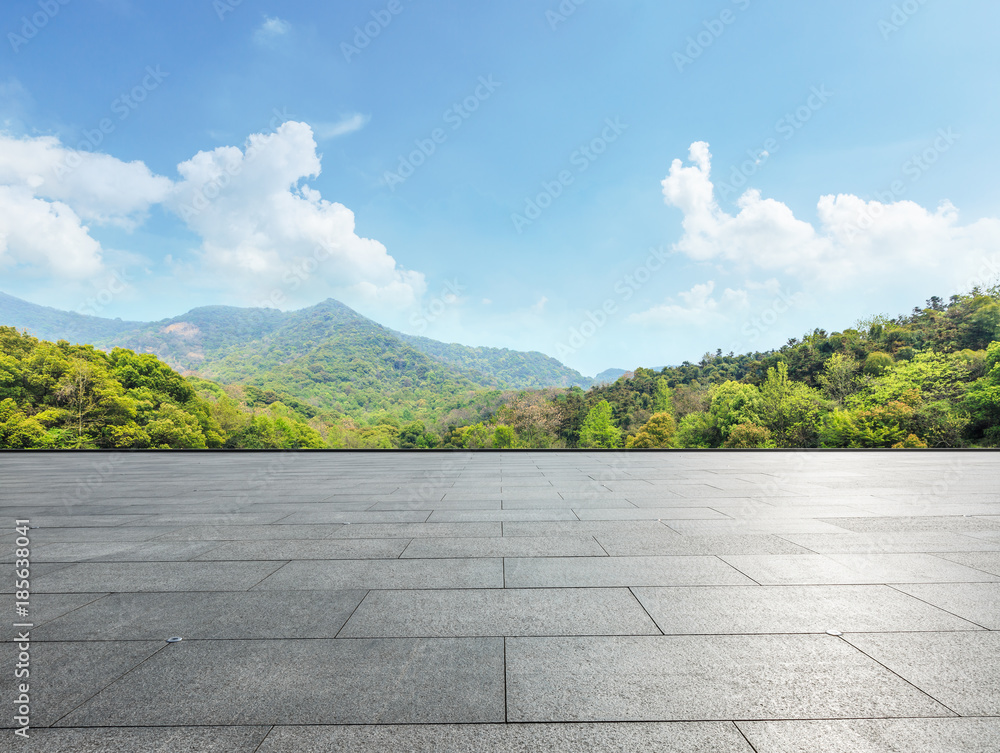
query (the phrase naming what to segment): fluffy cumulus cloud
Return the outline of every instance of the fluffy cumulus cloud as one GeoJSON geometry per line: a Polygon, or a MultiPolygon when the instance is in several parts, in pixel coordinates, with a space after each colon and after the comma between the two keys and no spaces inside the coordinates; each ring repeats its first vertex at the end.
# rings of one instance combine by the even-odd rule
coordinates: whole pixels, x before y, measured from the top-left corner
{"type": "Polygon", "coordinates": [[[291,121],[282,124],[274,133],[252,135],[244,148],[226,147],[200,153],[177,167],[182,179],[176,186],[168,204],[202,239],[201,255],[204,267],[220,286],[234,286],[256,297],[251,303],[275,305],[327,295],[403,308],[413,304],[423,294],[426,284],[421,273],[401,269],[380,242],[356,235],[354,213],[341,204],[325,200],[303,180],[320,175],[321,163],[313,133],[308,124],[291,121]]]}
{"type": "Polygon", "coordinates": [[[126,163],[106,155],[68,149],[53,137],[17,138],[0,134],[0,267],[67,278],[81,279],[95,275],[102,270],[103,249],[91,235],[88,223],[131,228],[140,223],[151,206],[165,199],[172,187],[169,179],[154,175],[140,162],[126,163]]]}
{"type": "Polygon", "coordinates": [[[254,41],[259,44],[264,45],[268,45],[285,36],[291,31],[291,24],[285,20],[275,17],[266,17],[261,25],[254,33],[254,41]]]}
{"type": "Polygon", "coordinates": [[[796,218],[790,208],[782,202],[762,197],[758,190],[748,190],[738,199],[736,215],[722,210],[716,200],[711,175],[711,156],[707,142],[694,142],[689,151],[689,165],[675,159],[662,185],[666,203],[683,211],[683,235],[674,249],[697,261],[721,263],[745,271],[761,270],[793,276],[805,286],[838,291],[879,280],[898,288],[902,286],[912,290],[961,290],[978,281],[1000,246],[1000,219],[985,219],[963,226],[956,208],[946,201],[932,211],[910,201],[891,202],[867,201],[852,195],[822,196],[817,203],[818,225],[796,218]]]}

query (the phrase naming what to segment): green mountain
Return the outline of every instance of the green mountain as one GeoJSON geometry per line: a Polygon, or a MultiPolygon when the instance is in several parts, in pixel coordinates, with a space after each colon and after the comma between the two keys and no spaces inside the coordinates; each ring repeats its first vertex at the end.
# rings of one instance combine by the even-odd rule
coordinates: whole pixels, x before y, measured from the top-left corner
{"type": "Polygon", "coordinates": [[[228,384],[250,385],[284,395],[317,408],[362,418],[384,411],[408,420],[415,418],[432,420],[476,401],[476,395],[486,391],[574,385],[589,386],[590,380],[546,355],[491,348],[475,348],[405,335],[380,325],[332,299],[295,312],[222,306],[198,307],[181,316],[154,322],[125,322],[58,311],[4,295],[0,299],[0,322],[49,340],[67,339],[106,349],[117,347],[153,354],[182,373],[228,384]]]}
{"type": "Polygon", "coordinates": [[[575,385],[585,388],[590,386],[593,380],[564,365],[556,359],[536,351],[522,352],[505,349],[484,347],[472,347],[454,343],[448,344],[427,338],[396,332],[397,336],[417,350],[450,365],[484,374],[499,382],[519,389],[557,386],[566,387],[575,385]]]}

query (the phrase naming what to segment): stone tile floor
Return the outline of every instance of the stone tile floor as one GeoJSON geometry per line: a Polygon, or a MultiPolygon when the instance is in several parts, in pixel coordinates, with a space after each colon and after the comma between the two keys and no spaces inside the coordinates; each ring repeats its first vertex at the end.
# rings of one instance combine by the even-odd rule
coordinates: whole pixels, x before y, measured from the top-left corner
{"type": "Polygon", "coordinates": [[[295,753],[346,751],[661,751],[690,753],[996,753],[1000,745],[1000,469],[995,452],[379,453],[248,453],[0,454],[0,561],[8,574],[0,580],[1,751],[295,753]],[[30,739],[14,736],[16,634],[25,620],[30,627],[30,739]],[[28,618],[15,615],[15,519],[30,518],[31,594],[28,618]]]}

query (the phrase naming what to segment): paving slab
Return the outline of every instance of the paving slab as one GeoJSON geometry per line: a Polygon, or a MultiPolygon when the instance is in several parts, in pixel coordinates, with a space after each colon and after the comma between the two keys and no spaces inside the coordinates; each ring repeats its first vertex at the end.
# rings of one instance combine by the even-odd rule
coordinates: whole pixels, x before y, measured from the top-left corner
{"type": "Polygon", "coordinates": [[[405,539],[459,537],[494,537],[503,535],[502,522],[447,523],[381,523],[342,525],[332,534],[332,538],[367,538],[384,539],[401,538],[405,539]]]}
{"type": "Polygon", "coordinates": [[[986,582],[998,580],[997,576],[957,564],[929,554],[797,554],[793,555],[720,555],[721,559],[761,584],[858,584],[936,582],[986,582]]]}
{"type": "Polygon", "coordinates": [[[339,637],[517,636],[600,635],[660,635],[659,630],[629,590],[624,588],[522,589],[503,589],[380,591],[371,591],[350,618],[339,637]]]}
{"type": "Polygon", "coordinates": [[[187,640],[208,639],[257,639],[334,638],[365,596],[366,590],[323,590],[319,591],[278,591],[175,593],[117,593],[89,603],[35,628],[32,634],[34,640],[162,640],[177,635],[187,640]]]}
{"type": "Polygon", "coordinates": [[[937,555],[942,558],[955,563],[994,575],[1000,575],[1000,551],[977,552],[944,553],[937,555]]]}
{"type": "MultiPolygon", "coordinates": [[[[0,691],[11,707],[18,696],[18,684],[27,680],[29,688],[31,726],[45,727],[53,724],[105,687],[111,684],[162,649],[166,644],[161,640],[122,643],[98,641],[73,641],[54,643],[30,642],[29,677],[19,679],[14,677],[13,651],[17,644],[0,644],[0,648],[6,652],[5,668],[9,668],[0,679],[0,691]]],[[[7,728],[17,726],[9,707],[0,719],[0,727],[7,728]]],[[[4,743],[14,737],[11,732],[3,732],[4,743]]]]}
{"type": "Polygon", "coordinates": [[[538,724],[349,726],[331,727],[274,727],[257,753],[339,753],[343,751],[405,751],[409,753],[468,753],[475,751],[498,753],[535,753],[539,751],[566,751],[570,753],[634,753],[638,751],[655,751],[659,753],[754,753],[734,725],[726,723],[681,723],[538,724]]]}
{"type": "Polygon", "coordinates": [[[347,539],[301,540],[283,539],[274,541],[245,541],[218,543],[207,551],[191,559],[198,561],[246,560],[250,561],[287,560],[334,560],[397,559],[409,543],[406,539],[347,539]]]}
{"type": "Polygon", "coordinates": [[[1000,718],[964,718],[957,719],[853,720],[742,722],[736,724],[758,753],[994,753],[1000,740],[1000,718]]]}
{"type": "Polygon", "coordinates": [[[631,589],[664,634],[824,633],[829,630],[846,632],[929,631],[978,630],[981,626],[882,585],[865,586],[768,586],[697,588],[658,588],[638,587],[631,589]]]}
{"type": "Polygon", "coordinates": [[[730,585],[751,585],[753,581],[717,557],[669,556],[665,557],[548,558],[507,558],[504,563],[505,585],[509,588],[560,588],[696,585],[703,586],[730,585]]]}
{"type": "Polygon", "coordinates": [[[230,727],[149,727],[72,729],[66,728],[44,728],[31,730],[28,741],[18,740],[15,750],[30,753],[175,753],[181,751],[195,753],[255,753],[271,729],[267,726],[230,727]]]}
{"type": "Polygon", "coordinates": [[[173,644],[62,719],[57,726],[103,726],[313,724],[362,723],[378,724],[499,722],[504,720],[504,645],[500,638],[436,638],[430,639],[302,640],[270,641],[192,641],[173,644]]]}
{"type": "Polygon", "coordinates": [[[445,588],[503,588],[503,560],[494,558],[463,559],[407,560],[385,560],[303,561],[291,562],[255,586],[255,590],[373,589],[390,589],[407,588],[422,589],[445,588]]]}
{"type": "Polygon", "coordinates": [[[682,535],[664,527],[662,531],[624,535],[612,535],[594,534],[597,540],[608,554],[612,556],[756,554],[799,554],[810,553],[807,549],[774,535],[718,535],[714,536],[682,535]]]}
{"type": "Polygon", "coordinates": [[[281,567],[283,562],[220,562],[214,563],[172,562],[129,562],[125,563],[84,563],[59,566],[54,572],[38,575],[39,566],[35,566],[32,590],[38,593],[123,592],[248,590],[281,567]]]}
{"type": "Polygon", "coordinates": [[[964,716],[1000,716],[1000,632],[974,632],[902,634],[896,633],[847,635],[844,639],[958,714],[964,716]]]}
{"type": "Polygon", "coordinates": [[[404,558],[493,557],[528,557],[535,556],[558,557],[604,557],[608,554],[593,537],[577,537],[563,536],[561,537],[427,538],[411,541],[400,557],[404,558]]]}
{"type": "Polygon", "coordinates": [[[780,636],[679,636],[643,637],[511,638],[506,639],[508,715],[510,721],[711,720],[932,716],[954,716],[953,712],[836,637],[784,635],[780,636]]]}
{"type": "Polygon", "coordinates": [[[38,545],[32,552],[32,559],[36,562],[62,562],[66,563],[87,562],[159,562],[190,560],[219,546],[219,542],[170,542],[149,541],[145,542],[99,542],[77,543],[55,543],[38,545]]]}
{"type": "Polygon", "coordinates": [[[1000,631],[1000,583],[969,583],[951,584],[894,584],[893,588],[898,590],[988,629],[1000,631]]]}
{"type": "Polygon", "coordinates": [[[816,534],[787,534],[783,538],[815,553],[939,553],[996,550],[1000,551],[1000,541],[988,542],[955,532],[920,531],[916,532],[883,532],[816,534]]]}

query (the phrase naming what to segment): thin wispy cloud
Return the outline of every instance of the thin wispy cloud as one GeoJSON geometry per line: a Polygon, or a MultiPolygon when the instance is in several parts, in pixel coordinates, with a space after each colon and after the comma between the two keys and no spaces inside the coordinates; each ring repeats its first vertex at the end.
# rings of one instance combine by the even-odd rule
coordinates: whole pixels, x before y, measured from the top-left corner
{"type": "Polygon", "coordinates": [[[354,113],[343,116],[338,122],[318,122],[312,124],[313,130],[317,139],[321,141],[330,140],[361,130],[370,120],[370,116],[359,113],[354,113]]]}

